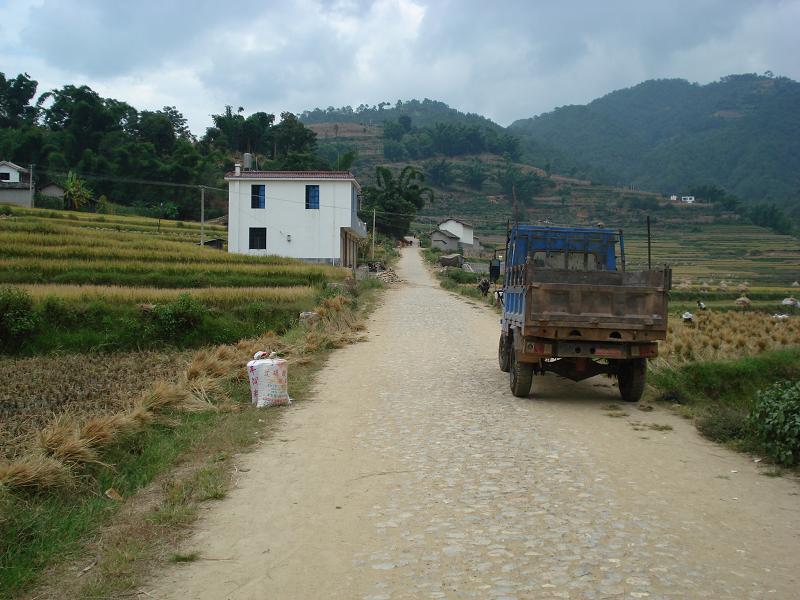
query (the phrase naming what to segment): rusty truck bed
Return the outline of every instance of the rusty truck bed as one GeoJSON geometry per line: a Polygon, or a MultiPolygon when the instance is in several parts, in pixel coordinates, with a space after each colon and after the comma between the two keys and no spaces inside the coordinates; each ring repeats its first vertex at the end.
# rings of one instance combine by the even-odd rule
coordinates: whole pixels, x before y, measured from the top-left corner
{"type": "Polygon", "coordinates": [[[577,339],[616,342],[661,340],[665,338],[667,327],[667,293],[671,286],[671,271],[667,268],[633,272],[576,271],[533,268],[527,264],[522,274],[526,312],[522,318],[524,335],[550,339],[577,339]]]}

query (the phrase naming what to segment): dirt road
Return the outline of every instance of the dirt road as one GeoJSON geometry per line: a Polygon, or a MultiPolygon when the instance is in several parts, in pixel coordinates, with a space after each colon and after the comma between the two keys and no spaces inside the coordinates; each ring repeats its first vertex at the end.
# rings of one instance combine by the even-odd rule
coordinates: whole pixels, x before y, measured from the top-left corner
{"type": "Polygon", "coordinates": [[[320,375],[315,400],[290,408],[278,432],[257,451],[242,457],[240,479],[227,500],[211,505],[184,550],[201,552],[203,559],[157,574],[144,589],[149,597],[219,599],[582,598],[692,598],[735,599],[800,597],[800,487],[793,481],[765,477],[751,459],[702,440],[689,423],[663,411],[644,412],[626,405],[627,416],[610,417],[608,405],[619,400],[609,379],[597,378],[576,385],[550,376],[535,379],[533,398],[515,399],[496,363],[498,316],[440,289],[423,267],[417,249],[405,249],[398,270],[408,283],[387,293],[386,301],[370,319],[368,341],[337,352],[320,375]],[[657,431],[646,427],[653,423],[672,425],[673,431],[657,431]]]}

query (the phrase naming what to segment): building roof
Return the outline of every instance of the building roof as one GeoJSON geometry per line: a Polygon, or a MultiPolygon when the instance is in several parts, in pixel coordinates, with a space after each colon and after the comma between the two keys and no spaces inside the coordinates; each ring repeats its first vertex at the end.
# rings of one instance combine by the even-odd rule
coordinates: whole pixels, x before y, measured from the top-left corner
{"type": "Polygon", "coordinates": [[[13,169],[23,173],[28,173],[28,170],[24,168],[9,161],[1,160],[0,161],[0,165],[5,165],[10,167],[13,169]]]}
{"type": "Polygon", "coordinates": [[[352,180],[360,190],[360,186],[352,173],[348,171],[268,171],[242,170],[238,176],[233,171],[226,173],[225,180],[233,180],[240,179],[249,180],[253,179],[258,180],[352,180]]]}
{"type": "Polygon", "coordinates": [[[467,227],[473,228],[475,227],[471,224],[466,222],[459,219],[452,218],[448,218],[438,223],[438,227],[439,226],[449,221],[452,221],[457,222],[467,227]]]}
{"type": "Polygon", "coordinates": [[[452,239],[459,240],[459,236],[458,236],[447,230],[439,229],[432,233],[440,233],[447,237],[452,239]]]}

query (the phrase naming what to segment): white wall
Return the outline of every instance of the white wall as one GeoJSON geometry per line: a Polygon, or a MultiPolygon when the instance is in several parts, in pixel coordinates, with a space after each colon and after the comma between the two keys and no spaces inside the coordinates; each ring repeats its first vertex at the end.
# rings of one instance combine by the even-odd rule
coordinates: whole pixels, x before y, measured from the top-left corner
{"type": "Polygon", "coordinates": [[[453,219],[449,219],[439,225],[439,228],[450,232],[459,237],[460,243],[471,245],[473,244],[473,228],[468,226],[466,227],[461,223],[453,219]]]}
{"type": "Polygon", "coordinates": [[[351,227],[351,191],[354,184],[348,180],[314,180],[310,179],[293,181],[236,178],[229,181],[229,207],[228,248],[230,252],[254,255],[277,255],[308,259],[337,260],[341,258],[341,227],[351,227]],[[249,227],[267,227],[267,250],[249,250],[249,227]],[[264,184],[266,188],[265,209],[251,209],[251,188],[252,184],[264,184]],[[305,209],[305,185],[319,185],[319,209],[305,209]]]}
{"type": "Polygon", "coordinates": [[[0,165],[0,173],[9,173],[9,179],[7,180],[3,179],[2,182],[9,183],[20,183],[20,172],[12,168],[7,165],[0,165]]]}

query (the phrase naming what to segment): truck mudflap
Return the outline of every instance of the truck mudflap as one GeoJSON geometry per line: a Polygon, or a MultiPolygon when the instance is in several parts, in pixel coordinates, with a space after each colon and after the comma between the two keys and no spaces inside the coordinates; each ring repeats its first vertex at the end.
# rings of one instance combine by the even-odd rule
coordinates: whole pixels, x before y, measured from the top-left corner
{"type": "Polygon", "coordinates": [[[658,356],[658,346],[656,342],[646,343],[622,343],[587,341],[575,341],[533,340],[525,338],[523,347],[519,349],[520,359],[526,362],[533,362],[545,358],[566,358],[611,359],[652,358],[658,356]]]}

